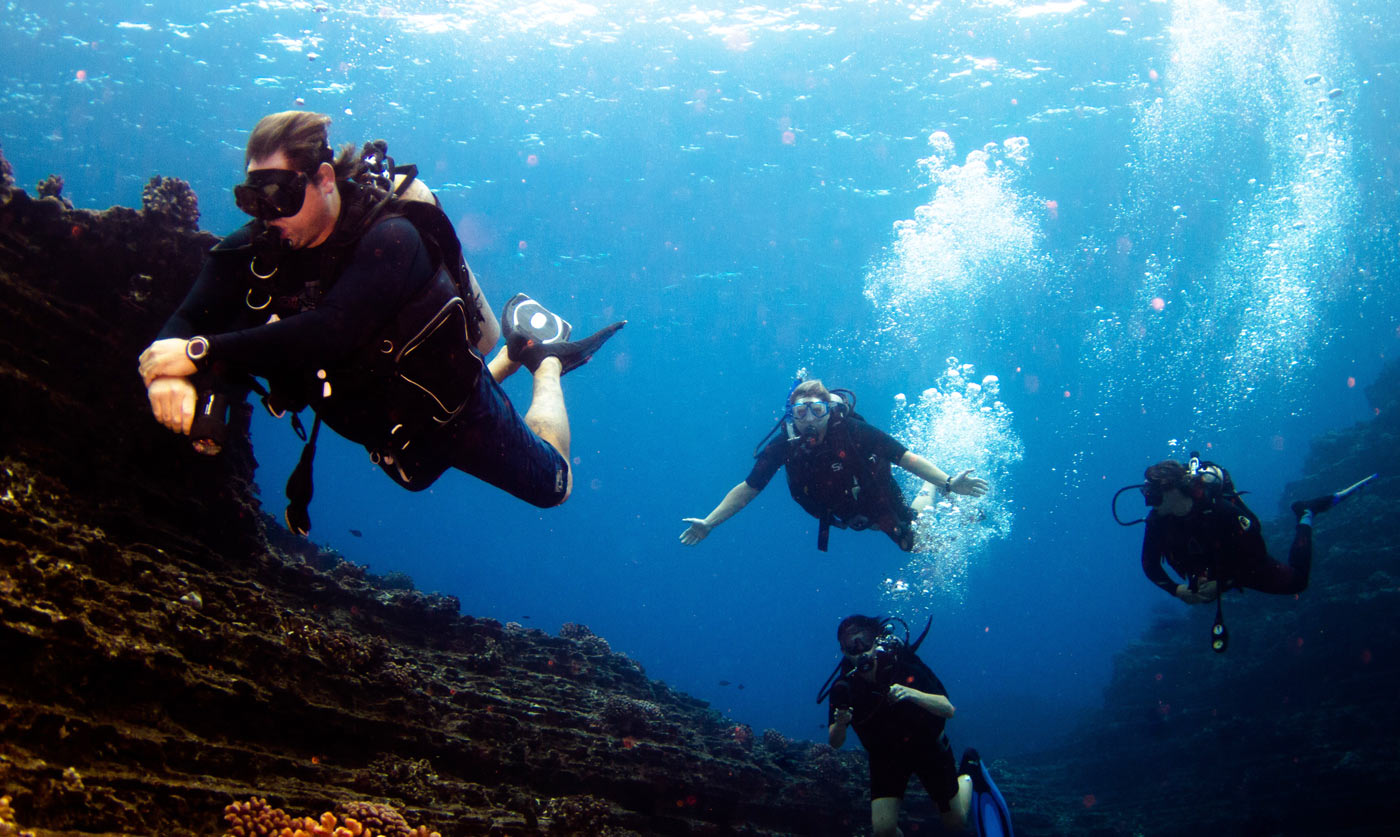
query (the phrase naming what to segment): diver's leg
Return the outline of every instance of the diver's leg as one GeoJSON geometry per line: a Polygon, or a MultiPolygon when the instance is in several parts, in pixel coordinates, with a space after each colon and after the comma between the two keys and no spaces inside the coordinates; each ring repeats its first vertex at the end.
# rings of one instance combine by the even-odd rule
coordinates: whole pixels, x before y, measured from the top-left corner
{"type": "MultiPolygon", "coordinates": [[[[544,438],[514,407],[493,376],[482,375],[477,394],[450,427],[442,448],[451,465],[538,507],[545,508],[557,506],[567,499],[573,481],[567,455],[567,420],[565,416],[564,452],[554,441],[544,438]]],[[[554,397],[562,416],[562,395],[558,390],[557,365],[550,364],[556,370],[553,376],[554,397]]],[[[550,393],[540,394],[541,377],[536,375],[536,404],[549,404],[550,393]]],[[[547,369],[540,369],[548,378],[547,369]]]]}
{"type": "Polygon", "coordinates": [[[973,788],[971,778],[967,775],[960,775],[958,779],[958,792],[948,803],[948,809],[940,811],[941,820],[944,827],[951,830],[961,830],[967,826],[973,788]]]}
{"type": "Polygon", "coordinates": [[[493,379],[498,383],[502,382],[521,368],[521,364],[510,359],[508,352],[503,348],[487,363],[487,368],[493,379]]]}
{"type": "MultiPolygon", "coordinates": [[[[539,365],[533,374],[533,388],[531,404],[524,417],[525,424],[538,436],[553,447],[568,462],[571,437],[561,384],[562,364],[558,358],[546,357],[539,365]]],[[[568,498],[572,488],[572,471],[570,468],[564,498],[568,498]]]]}
{"type": "Polygon", "coordinates": [[[880,797],[872,800],[871,805],[873,830],[875,837],[902,837],[902,833],[898,827],[898,820],[901,801],[899,797],[880,797]]]}

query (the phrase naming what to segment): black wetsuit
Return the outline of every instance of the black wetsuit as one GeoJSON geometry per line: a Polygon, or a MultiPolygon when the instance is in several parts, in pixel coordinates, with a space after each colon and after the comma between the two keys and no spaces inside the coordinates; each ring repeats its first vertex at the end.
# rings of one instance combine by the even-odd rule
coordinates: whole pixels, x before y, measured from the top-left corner
{"type": "Polygon", "coordinates": [[[859,530],[873,527],[883,531],[906,552],[913,548],[913,533],[909,524],[917,517],[909,507],[891,473],[891,465],[898,463],[908,449],[901,442],[857,417],[830,420],[825,438],[819,443],[809,446],[804,440],[792,441],[781,435],[762,450],[745,482],[756,491],[762,491],[780,468],[786,466],[790,492],[796,501],[815,518],[829,515],[831,525],[859,530]]]}
{"type": "Polygon", "coordinates": [[[1258,518],[1236,497],[1221,496],[1214,499],[1198,499],[1187,516],[1164,515],[1154,509],[1147,517],[1142,550],[1142,567],[1149,580],[1174,596],[1178,583],[1170,578],[1162,566],[1164,562],[1185,579],[1216,580],[1220,585],[1220,591],[1242,587],[1278,594],[1296,594],[1307,588],[1312,555],[1311,526],[1298,525],[1287,565],[1274,560],[1267,552],[1258,518]]]}
{"type": "MultiPolygon", "coordinates": [[[[258,226],[252,223],[230,235],[213,249],[187,297],[161,330],[160,338],[202,335],[209,340],[208,362],[218,369],[268,378],[275,395],[281,387],[291,391],[319,388],[317,370],[351,369],[351,373],[332,380],[330,395],[319,408],[331,429],[374,450],[365,426],[383,425],[396,408],[383,387],[359,387],[353,372],[366,356],[372,358],[385,328],[418,300],[439,276],[431,253],[414,224],[402,217],[385,217],[368,228],[351,247],[332,257],[328,245],[280,253],[272,291],[251,288],[249,247],[258,226]],[[268,322],[270,312],[279,314],[277,322],[268,322]]],[[[425,489],[448,467],[457,467],[539,507],[556,506],[565,496],[569,463],[526,426],[492,376],[482,371],[463,411],[451,422],[414,441],[411,456],[383,466],[390,476],[412,491],[425,489]]],[[[363,198],[352,185],[341,183],[342,213],[328,243],[341,240],[352,214],[343,209],[363,198]]]]}
{"type": "Polygon", "coordinates": [[[871,799],[890,797],[903,798],[910,777],[917,774],[929,795],[942,811],[948,811],[958,788],[955,758],[944,734],[946,720],[909,701],[892,702],[887,695],[889,684],[899,683],[928,694],[947,696],[946,690],[935,674],[913,653],[901,649],[891,671],[877,672],[877,680],[874,684],[855,674],[842,677],[833,685],[829,701],[828,724],[834,723],[837,708],[851,708],[853,716],[851,725],[869,756],[871,799]]]}

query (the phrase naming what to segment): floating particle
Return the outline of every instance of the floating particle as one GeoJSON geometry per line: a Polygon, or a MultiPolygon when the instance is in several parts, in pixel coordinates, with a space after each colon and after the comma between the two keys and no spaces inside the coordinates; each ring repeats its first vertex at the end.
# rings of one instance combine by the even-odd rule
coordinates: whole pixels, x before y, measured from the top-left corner
{"type": "Polygon", "coordinates": [[[83,69],[78,69],[75,74],[75,79],[80,82],[86,81],[88,76],[87,72],[83,69]]]}
{"type": "Polygon", "coordinates": [[[1165,302],[1163,298],[1159,297],[1154,297],[1150,303],[1152,309],[1159,312],[1164,310],[1165,306],[1165,302]]]}
{"type": "Polygon", "coordinates": [[[527,166],[533,167],[538,165],[539,161],[537,154],[532,153],[527,156],[526,161],[527,166]]]}
{"type": "Polygon", "coordinates": [[[782,143],[790,146],[795,144],[795,133],[791,130],[784,130],[781,135],[782,143]]]}

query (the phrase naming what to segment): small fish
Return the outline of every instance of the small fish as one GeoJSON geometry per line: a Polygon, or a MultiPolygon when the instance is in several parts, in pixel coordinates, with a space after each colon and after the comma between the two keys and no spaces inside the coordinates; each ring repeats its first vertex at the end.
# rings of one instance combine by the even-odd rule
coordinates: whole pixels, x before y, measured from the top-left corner
{"type": "Polygon", "coordinates": [[[737,685],[737,689],[742,690],[746,689],[745,688],[744,684],[741,683],[737,685]]]}
{"type": "Polygon", "coordinates": [[[717,685],[724,687],[731,685],[731,682],[727,680],[720,680],[717,685]]]}
{"type": "Polygon", "coordinates": [[[354,536],[358,538],[362,537],[362,531],[355,529],[348,529],[349,533],[354,536]]]}
{"type": "Polygon", "coordinates": [[[521,617],[523,618],[521,619],[528,620],[532,618],[530,615],[525,615],[521,617]]]}

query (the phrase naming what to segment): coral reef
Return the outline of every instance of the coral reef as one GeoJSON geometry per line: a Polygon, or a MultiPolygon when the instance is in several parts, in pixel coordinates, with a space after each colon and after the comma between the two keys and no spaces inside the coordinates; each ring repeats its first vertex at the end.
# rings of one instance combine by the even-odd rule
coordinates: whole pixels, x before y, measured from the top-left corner
{"type": "Polygon", "coordinates": [[[12,188],[14,184],[13,168],[9,161],[3,157],[3,152],[0,148],[0,190],[8,190],[12,188]]]}
{"type": "Polygon", "coordinates": [[[187,182],[176,178],[153,176],[142,189],[142,211],[160,222],[168,224],[178,230],[197,230],[200,216],[197,197],[187,182]]]}
{"type": "Polygon", "coordinates": [[[615,735],[622,736],[645,737],[652,732],[656,724],[662,720],[662,714],[660,708],[650,701],[640,700],[622,695],[612,695],[605,699],[598,715],[604,729],[615,735]]]}
{"type": "Polygon", "coordinates": [[[45,180],[38,183],[36,189],[37,194],[42,198],[51,198],[60,202],[65,208],[73,209],[72,203],[62,195],[64,181],[62,177],[52,173],[45,180]]]}

